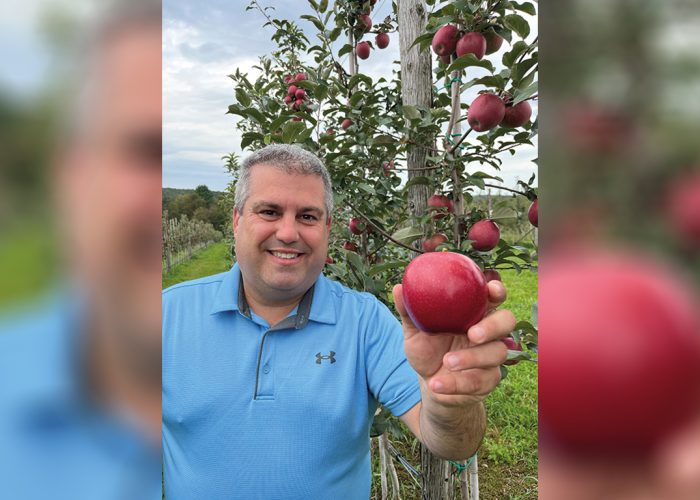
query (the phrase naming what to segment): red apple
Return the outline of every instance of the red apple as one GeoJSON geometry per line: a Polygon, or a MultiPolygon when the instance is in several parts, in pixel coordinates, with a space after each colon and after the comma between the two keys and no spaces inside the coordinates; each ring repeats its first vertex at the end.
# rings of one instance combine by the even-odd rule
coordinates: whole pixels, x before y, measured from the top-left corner
{"type": "MultiPolygon", "coordinates": [[[[511,337],[508,337],[501,339],[506,346],[508,350],[515,351],[522,351],[522,344],[518,343],[511,337]]],[[[517,360],[508,360],[503,363],[505,365],[514,365],[520,362],[517,360]]]]}
{"type": "Polygon", "coordinates": [[[375,42],[377,46],[379,49],[383,49],[387,47],[389,45],[390,39],[389,35],[386,33],[380,32],[375,38],[375,42]]]}
{"type": "Polygon", "coordinates": [[[284,83],[289,84],[293,79],[291,74],[286,74],[283,79],[284,81],[284,83]]]}
{"type": "Polygon", "coordinates": [[[516,128],[525,125],[529,120],[532,114],[532,108],[528,101],[522,101],[514,106],[506,106],[503,119],[500,125],[505,127],[516,128]]]}
{"type": "Polygon", "coordinates": [[[332,258],[333,257],[327,256],[325,263],[328,264],[332,264],[334,262],[332,258]]]}
{"type": "Polygon", "coordinates": [[[304,103],[303,99],[298,99],[300,98],[296,99],[295,104],[297,108],[297,109],[301,110],[302,107],[304,103]]]}
{"type": "Polygon", "coordinates": [[[352,218],[349,223],[349,229],[352,234],[359,235],[366,231],[366,224],[358,218],[352,218]]]}
{"type": "Polygon", "coordinates": [[[483,34],[487,44],[485,54],[491,54],[497,52],[501,47],[503,43],[504,39],[500,36],[496,34],[494,30],[490,29],[483,34]]]}
{"type": "Polygon", "coordinates": [[[538,227],[538,199],[535,199],[531,205],[528,211],[528,219],[533,226],[538,227]]]}
{"type": "Polygon", "coordinates": [[[364,41],[357,44],[356,49],[357,56],[361,59],[365,60],[369,57],[370,53],[370,46],[368,42],[364,41]]]}
{"type": "Polygon", "coordinates": [[[295,80],[297,81],[301,81],[306,79],[306,77],[305,73],[301,72],[300,72],[295,75],[295,80]]]}
{"type": "Polygon", "coordinates": [[[423,241],[422,246],[422,250],[425,252],[435,252],[437,247],[442,244],[447,243],[448,239],[446,235],[441,233],[438,233],[423,241]]]}
{"type": "Polygon", "coordinates": [[[353,123],[351,119],[347,118],[345,118],[341,123],[341,127],[345,130],[347,130],[353,123]]]}
{"type": "Polygon", "coordinates": [[[484,271],[484,275],[487,282],[492,281],[502,281],[500,273],[497,270],[493,269],[485,269],[484,271]]]}
{"type": "MultiPolygon", "coordinates": [[[[437,194],[430,197],[427,202],[427,207],[434,209],[441,209],[445,208],[448,213],[454,213],[454,205],[453,201],[446,196],[437,194]]],[[[434,220],[440,219],[444,217],[446,213],[436,213],[433,217],[434,220]]]]}
{"type": "Polygon", "coordinates": [[[500,230],[496,223],[491,220],[485,219],[475,223],[470,229],[467,235],[467,239],[472,240],[472,246],[475,250],[482,251],[489,251],[496,247],[500,239],[500,230]]]}
{"type": "Polygon", "coordinates": [[[294,85],[290,85],[288,88],[288,95],[292,96],[293,97],[295,96],[298,89],[299,88],[294,85]]]}
{"type": "Polygon", "coordinates": [[[632,251],[593,249],[589,248],[567,253],[550,253],[540,269],[539,288],[539,406],[540,450],[549,447],[580,457],[640,457],[652,451],[691,420],[697,421],[700,404],[700,326],[696,294],[662,263],[632,251]]]}
{"type": "Polygon", "coordinates": [[[329,128],[326,130],[326,134],[330,136],[336,135],[335,134],[335,132],[333,128],[329,128]]]}
{"type": "Polygon", "coordinates": [[[389,162],[385,162],[383,165],[383,169],[384,175],[388,177],[389,176],[391,171],[394,167],[394,160],[390,160],[389,162]]]}
{"type": "Polygon", "coordinates": [[[302,89],[300,88],[296,90],[295,95],[297,99],[304,99],[306,95],[306,93],[304,89],[302,89]]]}
{"type": "Polygon", "coordinates": [[[494,94],[486,93],[478,96],[472,103],[468,110],[467,121],[473,130],[480,132],[492,129],[502,121],[505,114],[505,105],[502,99],[494,94]]]}
{"type": "Polygon", "coordinates": [[[482,59],[486,50],[486,40],[481,33],[473,32],[467,32],[458,41],[456,45],[456,52],[458,57],[471,53],[475,55],[478,60],[482,59]]]}
{"type": "Polygon", "coordinates": [[[363,15],[359,16],[359,26],[366,32],[370,30],[372,26],[372,21],[369,15],[363,15]]]}
{"type": "Polygon", "coordinates": [[[291,104],[293,100],[291,96],[287,95],[286,97],[285,95],[284,102],[285,104],[289,105],[291,104]]]}
{"type": "Polygon", "coordinates": [[[434,34],[431,45],[434,52],[439,56],[450,56],[455,51],[457,42],[458,32],[458,27],[448,24],[443,26],[434,34]]]}
{"type": "Polygon", "coordinates": [[[292,121],[298,122],[302,121],[302,117],[300,117],[296,116],[292,118],[292,121]]]}
{"type": "Polygon", "coordinates": [[[402,282],[403,286],[403,300],[408,314],[415,325],[421,330],[427,333],[464,334],[472,326],[482,319],[486,311],[488,300],[488,289],[482,272],[474,262],[464,255],[451,252],[433,252],[423,254],[413,259],[406,268],[402,282]]]}
{"type": "Polygon", "coordinates": [[[357,250],[357,248],[355,244],[351,242],[347,241],[343,244],[343,249],[350,251],[356,252],[357,250]]]}

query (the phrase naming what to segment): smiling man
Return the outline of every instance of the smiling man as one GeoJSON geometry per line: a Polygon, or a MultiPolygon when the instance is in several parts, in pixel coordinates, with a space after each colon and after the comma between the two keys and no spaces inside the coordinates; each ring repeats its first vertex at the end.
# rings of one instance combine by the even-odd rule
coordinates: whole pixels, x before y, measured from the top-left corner
{"type": "MultiPolygon", "coordinates": [[[[513,329],[516,320],[509,311],[495,311],[460,336],[430,336],[418,330],[404,311],[400,284],[394,288],[394,297],[403,325],[373,295],[353,291],[322,276],[331,225],[332,189],[329,175],[319,158],[296,146],[271,145],[253,154],[242,163],[236,188],[233,222],[237,262],[229,272],[177,285],[163,292],[163,427],[165,495],[169,499],[368,499],[371,483],[369,428],[379,403],[403,420],[412,432],[434,452],[448,459],[464,459],[476,451],[485,431],[484,399],[500,381],[500,364],[506,360],[506,347],[500,340],[513,329]]],[[[496,281],[488,284],[492,309],[505,299],[505,289],[496,281]]]]}

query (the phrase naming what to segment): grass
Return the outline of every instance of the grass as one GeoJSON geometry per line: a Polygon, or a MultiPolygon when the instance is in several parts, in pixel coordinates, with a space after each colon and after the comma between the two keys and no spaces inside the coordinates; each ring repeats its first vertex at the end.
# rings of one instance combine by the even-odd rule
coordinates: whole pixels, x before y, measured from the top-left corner
{"type": "Polygon", "coordinates": [[[213,244],[206,248],[195,253],[192,259],[173,267],[169,273],[163,273],[162,280],[162,285],[163,289],[178,283],[227,271],[232,267],[232,261],[228,242],[223,241],[218,243],[213,244]]]}
{"type": "MultiPolygon", "coordinates": [[[[537,498],[538,439],[537,424],[537,367],[535,363],[523,362],[509,368],[508,376],[487,399],[488,428],[479,452],[479,468],[480,498],[484,500],[507,499],[516,500],[537,498]]],[[[183,281],[221,272],[230,268],[231,264],[228,245],[224,242],[215,244],[196,254],[193,259],[174,268],[172,272],[163,276],[163,287],[183,281]]],[[[532,306],[537,296],[537,275],[526,270],[520,274],[511,270],[499,271],[509,294],[504,306],[513,311],[518,320],[531,320],[532,306]]],[[[420,469],[420,448],[414,438],[409,437],[409,431],[403,427],[403,438],[390,437],[392,443],[399,452],[405,456],[414,467],[420,469]]],[[[420,490],[402,467],[395,462],[402,490],[402,499],[420,499],[420,490]]],[[[379,486],[379,466],[375,443],[373,443],[373,498],[378,498],[379,486]]]]}

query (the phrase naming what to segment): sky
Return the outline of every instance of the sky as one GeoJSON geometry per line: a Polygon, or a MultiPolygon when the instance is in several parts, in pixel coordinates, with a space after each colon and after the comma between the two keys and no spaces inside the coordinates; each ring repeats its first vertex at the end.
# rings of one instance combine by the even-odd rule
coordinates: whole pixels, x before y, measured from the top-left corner
{"type": "MultiPolygon", "coordinates": [[[[245,11],[249,2],[240,0],[163,0],[163,67],[164,136],[163,141],[163,187],[192,188],[204,183],[214,190],[224,189],[231,178],[225,171],[222,157],[231,151],[244,156],[239,147],[240,135],[235,126],[236,117],[225,114],[229,105],[235,102],[233,81],[226,76],[238,68],[254,77],[255,71],[251,69],[260,56],[270,53],[275,47],[270,38],[274,29],[262,27],[266,19],[256,10],[245,11]]],[[[537,157],[536,147],[529,147],[513,155],[503,154],[504,164],[499,175],[504,179],[504,185],[513,187],[519,179],[526,181],[536,170],[536,165],[531,161],[537,157]]],[[[361,62],[360,70],[374,78],[390,75],[392,63],[399,59],[398,36],[393,33],[389,48],[382,50],[373,50],[368,60],[361,62]]],[[[274,17],[298,20],[300,26],[312,35],[315,30],[309,22],[298,19],[300,15],[310,13],[308,3],[287,1],[263,2],[263,6],[275,5],[274,17]]],[[[382,19],[390,14],[392,3],[388,0],[380,0],[373,10],[372,19],[382,19]]],[[[468,103],[475,95],[464,94],[463,100],[468,103]]],[[[509,48],[505,43],[499,54],[509,48]]],[[[480,170],[488,171],[486,166],[479,166],[480,170]]],[[[492,56],[491,61],[501,60],[492,56]]]]}

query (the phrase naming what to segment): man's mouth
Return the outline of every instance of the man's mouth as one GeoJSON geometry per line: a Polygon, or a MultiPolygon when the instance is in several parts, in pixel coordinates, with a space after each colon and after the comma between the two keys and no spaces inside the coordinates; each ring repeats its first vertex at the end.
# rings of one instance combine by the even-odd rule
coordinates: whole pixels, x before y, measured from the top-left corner
{"type": "Polygon", "coordinates": [[[278,262],[280,262],[292,264],[298,262],[304,254],[300,252],[288,250],[268,250],[268,253],[277,259],[278,262]]]}

